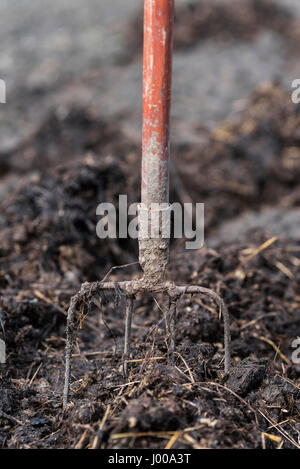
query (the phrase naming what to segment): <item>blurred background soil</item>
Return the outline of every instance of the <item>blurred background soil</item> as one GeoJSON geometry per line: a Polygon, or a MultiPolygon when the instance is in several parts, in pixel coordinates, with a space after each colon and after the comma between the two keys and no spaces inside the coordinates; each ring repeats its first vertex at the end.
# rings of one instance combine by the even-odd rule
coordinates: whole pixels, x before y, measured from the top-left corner
{"type": "MultiPolygon", "coordinates": [[[[129,203],[139,201],[141,138],[142,50],[142,0],[55,0],[50,3],[39,0],[0,1],[0,77],[7,83],[7,103],[0,105],[0,317],[7,346],[7,363],[0,365],[0,448],[65,448],[69,447],[164,448],[174,431],[180,431],[173,448],[299,448],[300,366],[292,362],[292,343],[300,334],[300,188],[300,107],[291,101],[291,82],[300,76],[300,4],[298,0],[176,0],[172,117],[171,202],[205,202],[205,247],[197,251],[184,251],[183,242],[172,242],[169,277],[178,283],[197,283],[220,291],[228,305],[232,322],[233,372],[226,381],[222,374],[223,343],[222,325],[214,305],[202,297],[182,300],[178,311],[177,354],[175,366],[168,364],[165,325],[162,319],[163,298],[137,298],[133,332],[133,348],[129,382],[123,378],[120,366],[123,336],[124,300],[106,296],[101,314],[95,308],[85,320],[74,362],[72,396],[66,419],[62,417],[61,400],[64,366],[65,322],[69,300],[83,282],[102,279],[111,266],[136,262],[137,248],[135,240],[101,240],[96,237],[96,207],[101,201],[117,203],[119,194],[127,194],[129,203]],[[151,433],[140,437],[131,433],[151,433]]],[[[112,274],[114,280],[140,275],[137,265],[112,274]]]]}

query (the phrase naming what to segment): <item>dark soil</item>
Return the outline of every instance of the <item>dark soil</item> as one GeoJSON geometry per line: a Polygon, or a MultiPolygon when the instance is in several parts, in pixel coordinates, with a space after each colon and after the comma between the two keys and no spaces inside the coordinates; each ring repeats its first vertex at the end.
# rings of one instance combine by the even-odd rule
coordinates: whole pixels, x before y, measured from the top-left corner
{"type": "MultiPolygon", "coordinates": [[[[291,101],[290,93],[275,81],[260,86],[248,99],[240,115],[210,131],[202,126],[195,127],[202,143],[185,143],[175,145],[172,150],[173,167],[171,178],[171,201],[205,202],[205,226],[207,234],[227,220],[237,216],[248,210],[260,210],[266,207],[281,206],[287,209],[299,206],[300,196],[298,181],[300,176],[299,155],[300,133],[300,108],[291,101]]],[[[53,111],[21,146],[9,154],[2,157],[3,174],[23,175],[27,173],[40,180],[43,188],[52,198],[52,190],[64,192],[73,199],[73,189],[64,188],[67,179],[73,186],[74,170],[80,179],[76,194],[83,184],[85,192],[82,213],[86,211],[87,198],[90,198],[91,208],[94,212],[98,203],[115,198],[120,194],[128,194],[129,202],[136,202],[141,178],[137,170],[140,164],[140,147],[134,142],[129,140],[119,129],[116,123],[98,116],[92,109],[69,108],[62,117],[53,111]],[[47,169],[56,168],[61,162],[62,154],[64,163],[54,176],[53,180],[33,172],[33,168],[43,172],[47,169]],[[87,162],[84,176],[77,174],[78,166],[82,167],[82,160],[87,162]],[[100,179],[98,171],[105,174],[100,179]]],[[[10,214],[15,224],[16,217],[24,216],[28,209],[28,203],[24,201],[27,210],[10,214]]],[[[29,182],[26,176],[20,179],[18,190],[29,182]]],[[[64,205],[65,196],[58,201],[64,205]]],[[[8,206],[9,200],[2,205],[8,206]]]]}
{"type": "Polygon", "coordinates": [[[201,297],[182,300],[178,312],[177,353],[175,366],[171,366],[165,359],[151,361],[152,357],[164,357],[167,353],[164,323],[160,321],[149,336],[149,327],[163,316],[150,298],[137,299],[133,335],[133,359],[145,359],[131,364],[129,381],[124,381],[120,366],[123,329],[123,308],[108,299],[103,311],[106,323],[105,327],[96,312],[86,319],[79,341],[81,352],[88,355],[74,358],[72,396],[66,418],[62,417],[61,403],[65,317],[59,308],[67,306],[69,293],[62,283],[55,288],[44,286],[35,292],[22,287],[14,297],[7,287],[2,299],[2,307],[5,312],[6,339],[9,351],[8,364],[2,371],[1,380],[2,388],[1,411],[18,421],[2,417],[2,447],[73,447],[85,435],[78,446],[83,447],[94,444],[100,447],[161,447],[167,443],[168,435],[160,434],[141,438],[119,437],[119,433],[173,431],[193,427],[198,427],[179,438],[174,448],[205,447],[221,448],[228,447],[247,448],[262,447],[262,431],[280,438],[275,441],[267,440],[267,446],[276,447],[281,442],[285,448],[296,446],[299,427],[297,416],[300,410],[299,389],[300,367],[289,361],[292,341],[299,331],[299,257],[300,245],[278,242],[243,268],[235,271],[250,245],[222,246],[219,252],[204,249],[199,257],[184,254],[171,262],[171,276],[179,282],[197,283],[221,290],[230,310],[232,321],[233,368],[230,377],[224,383],[222,368],[222,327],[214,307],[201,297]],[[100,432],[99,425],[109,405],[107,422],[100,432]],[[291,279],[277,267],[280,261],[291,273],[291,279]],[[266,339],[280,346],[280,357],[266,339]],[[283,421],[279,431],[270,426],[283,421]]]}
{"type": "Polygon", "coordinates": [[[289,93],[274,83],[268,83],[259,88],[245,105],[245,109],[238,118],[218,127],[208,134],[202,127],[203,145],[183,145],[175,151],[174,160],[182,179],[183,185],[188,188],[190,196],[196,201],[205,201],[205,226],[207,231],[225,220],[239,215],[246,209],[258,210],[266,206],[281,206],[286,207],[299,206],[300,198],[299,186],[300,168],[299,164],[300,124],[300,108],[292,103],[289,93]]]}
{"type": "MultiPolygon", "coordinates": [[[[11,155],[6,172],[23,173],[21,183],[2,205],[0,249],[0,302],[8,353],[6,365],[1,365],[0,446],[6,448],[86,447],[117,448],[164,448],[174,431],[180,431],[173,448],[225,448],[298,447],[300,400],[300,367],[291,362],[292,342],[300,333],[299,259],[300,243],[287,238],[278,240],[245,264],[247,257],[268,238],[264,233],[257,233],[233,243],[219,243],[216,249],[205,248],[196,252],[182,252],[180,245],[172,247],[169,277],[180,284],[197,283],[219,291],[228,305],[232,323],[233,369],[227,380],[223,375],[223,330],[215,306],[204,298],[183,298],[178,309],[177,352],[174,366],[168,363],[165,325],[160,308],[164,308],[163,298],[139,297],[135,303],[132,360],[129,379],[124,381],[121,365],[124,307],[123,301],[107,294],[101,314],[95,308],[85,320],[79,335],[79,348],[74,358],[71,401],[63,418],[62,407],[66,310],[71,296],[83,281],[101,279],[111,266],[135,261],[137,256],[135,241],[99,240],[95,234],[95,207],[99,201],[117,201],[118,194],[127,193],[131,202],[137,197],[139,184],[138,164],[139,149],[127,140],[111,122],[106,122],[88,111],[72,109],[66,117],[50,116],[23,146],[11,155]],[[73,154],[75,146],[72,134],[74,128],[78,159],[73,154]],[[64,165],[59,165],[62,153],[66,158],[64,165]],[[20,153],[29,157],[21,160],[20,153]]],[[[239,120],[225,124],[211,133],[199,128],[204,135],[203,147],[176,147],[173,154],[178,177],[192,199],[206,202],[207,233],[213,233],[222,222],[248,210],[269,206],[296,207],[299,202],[299,111],[290,102],[288,94],[277,85],[271,84],[253,94],[239,120]]],[[[115,280],[138,275],[137,266],[112,274],[115,280]]],[[[182,188],[172,184],[172,200],[182,200],[182,188]]]]}
{"type": "MultiPolygon", "coordinates": [[[[297,44],[299,44],[300,34],[298,23],[290,10],[285,8],[284,4],[278,4],[271,0],[232,0],[228,2],[221,3],[215,0],[199,0],[176,8],[174,35],[174,50],[186,49],[195,46],[199,41],[209,40],[227,42],[236,40],[248,42],[256,38],[259,33],[266,30],[273,31],[282,36],[291,52],[297,53],[297,44]]],[[[142,41],[143,33],[141,12],[129,26],[127,34],[127,42],[132,52],[132,58],[142,52],[142,41]]]]}

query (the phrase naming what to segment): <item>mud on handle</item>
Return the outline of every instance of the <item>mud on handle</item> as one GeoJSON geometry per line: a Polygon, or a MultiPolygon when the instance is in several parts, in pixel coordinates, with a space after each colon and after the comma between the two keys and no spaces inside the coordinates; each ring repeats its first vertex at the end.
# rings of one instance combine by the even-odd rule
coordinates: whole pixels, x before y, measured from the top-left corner
{"type": "Polygon", "coordinates": [[[171,205],[167,203],[163,204],[151,204],[150,208],[141,203],[138,207],[139,227],[138,241],[139,239],[139,262],[144,272],[144,276],[150,276],[157,283],[164,281],[165,272],[169,259],[170,228],[171,222],[171,205]]]}

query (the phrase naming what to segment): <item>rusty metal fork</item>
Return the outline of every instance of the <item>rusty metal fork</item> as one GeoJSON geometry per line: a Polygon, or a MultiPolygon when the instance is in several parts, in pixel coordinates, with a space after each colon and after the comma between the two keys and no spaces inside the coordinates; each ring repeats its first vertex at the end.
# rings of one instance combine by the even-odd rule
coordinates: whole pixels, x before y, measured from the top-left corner
{"type": "Polygon", "coordinates": [[[91,300],[104,291],[115,291],[117,287],[126,297],[125,330],[123,364],[124,376],[128,375],[128,359],[130,351],[130,337],[134,298],[139,293],[151,294],[164,293],[169,297],[169,311],[167,315],[170,334],[169,353],[172,360],[175,348],[176,308],[179,299],[186,294],[196,294],[207,295],[215,301],[222,311],[224,323],[225,372],[229,373],[230,363],[230,339],[229,316],[226,306],[221,298],[212,290],[199,286],[178,286],[164,278],[169,258],[169,238],[164,236],[170,219],[169,191],[170,121],[172,59],[172,39],[174,8],[174,0],[144,0],[144,52],[143,75],[143,126],[142,149],[141,200],[139,207],[139,262],[143,270],[143,276],[137,280],[114,282],[103,281],[83,284],[80,291],[72,298],[68,312],[67,327],[66,360],[63,408],[67,405],[69,395],[71,360],[80,320],[80,316],[91,300]]]}

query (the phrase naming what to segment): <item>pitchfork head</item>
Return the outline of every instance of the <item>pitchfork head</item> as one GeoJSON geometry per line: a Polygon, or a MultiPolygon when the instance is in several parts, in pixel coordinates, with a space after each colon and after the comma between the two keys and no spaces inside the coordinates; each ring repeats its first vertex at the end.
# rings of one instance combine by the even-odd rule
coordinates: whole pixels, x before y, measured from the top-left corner
{"type": "Polygon", "coordinates": [[[133,312],[133,302],[136,295],[140,293],[144,294],[148,293],[152,294],[163,293],[167,295],[169,304],[167,315],[167,325],[170,332],[169,346],[169,359],[173,362],[175,347],[175,337],[177,306],[179,299],[186,294],[204,294],[213,299],[219,307],[223,315],[224,324],[225,371],[227,375],[230,365],[230,339],[229,316],[226,306],[221,298],[212,290],[196,285],[178,286],[171,282],[165,280],[165,272],[168,259],[169,244],[167,240],[162,238],[139,238],[140,262],[144,272],[141,278],[128,281],[114,282],[102,282],[84,283],[79,292],[72,298],[68,312],[67,327],[66,362],[63,406],[66,407],[69,395],[71,362],[77,332],[83,316],[90,302],[99,296],[104,291],[120,291],[126,296],[125,329],[123,361],[124,376],[128,377],[128,361],[130,353],[130,345],[131,327],[133,312]]]}

